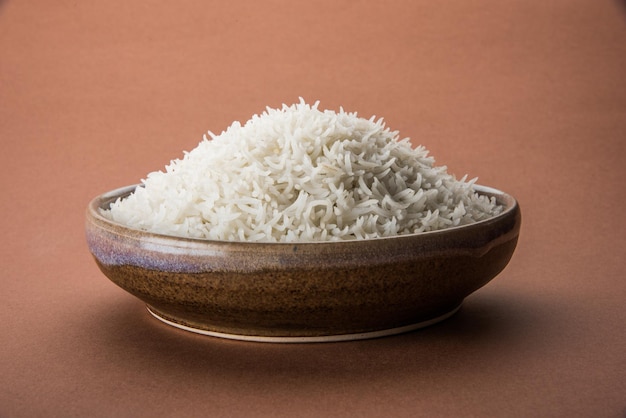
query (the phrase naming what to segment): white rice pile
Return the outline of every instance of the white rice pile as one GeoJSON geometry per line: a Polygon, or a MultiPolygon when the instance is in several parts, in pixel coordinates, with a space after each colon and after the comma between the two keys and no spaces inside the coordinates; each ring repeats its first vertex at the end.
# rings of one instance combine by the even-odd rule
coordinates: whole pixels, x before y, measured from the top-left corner
{"type": "Polygon", "coordinates": [[[430,231],[474,222],[494,216],[503,209],[492,199],[476,194],[473,187],[475,180],[457,179],[446,172],[446,167],[436,167],[424,146],[413,148],[408,139],[399,140],[398,133],[389,130],[381,120],[357,118],[356,113],[320,111],[317,103],[311,106],[301,99],[298,104],[277,109],[267,108],[263,114],[254,116],[243,126],[236,121],[220,135],[208,133],[196,148],[169,164],[164,171],[150,173],[133,194],[112,204],[103,214],[114,221],[133,227],[166,235],[230,241],[293,242],[363,239],[430,231]]]}

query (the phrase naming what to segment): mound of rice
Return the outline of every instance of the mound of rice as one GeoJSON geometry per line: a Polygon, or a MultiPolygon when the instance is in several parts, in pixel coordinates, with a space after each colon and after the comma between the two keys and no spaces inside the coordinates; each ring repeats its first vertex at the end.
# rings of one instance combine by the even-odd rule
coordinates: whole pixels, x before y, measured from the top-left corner
{"type": "Polygon", "coordinates": [[[494,200],[477,194],[473,188],[475,180],[457,179],[448,173],[445,166],[436,167],[424,146],[413,148],[408,139],[399,139],[398,133],[389,130],[381,120],[359,118],[355,112],[319,110],[318,103],[309,106],[301,98],[299,103],[279,109],[267,108],[264,113],[252,117],[245,125],[235,122],[219,136],[208,132],[196,148],[170,163],[164,171],[150,173],[133,194],[112,204],[103,214],[110,219],[128,226],[167,235],[229,241],[294,242],[342,240],[384,237],[429,231],[475,222],[497,215],[502,209],[494,200]]]}

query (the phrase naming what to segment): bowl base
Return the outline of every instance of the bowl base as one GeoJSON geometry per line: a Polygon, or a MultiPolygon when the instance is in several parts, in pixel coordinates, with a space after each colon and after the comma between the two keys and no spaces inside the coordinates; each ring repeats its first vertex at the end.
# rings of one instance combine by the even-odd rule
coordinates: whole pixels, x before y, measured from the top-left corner
{"type": "Polygon", "coordinates": [[[442,321],[454,315],[460,308],[460,304],[451,310],[437,317],[409,325],[367,332],[343,334],[312,336],[266,336],[254,335],[234,334],[201,329],[178,323],[166,318],[153,308],[147,305],[148,312],[157,319],[168,325],[187,331],[203,335],[227,339],[244,341],[274,343],[308,343],[331,342],[349,341],[370,339],[394,335],[408,332],[427,327],[442,321]]]}

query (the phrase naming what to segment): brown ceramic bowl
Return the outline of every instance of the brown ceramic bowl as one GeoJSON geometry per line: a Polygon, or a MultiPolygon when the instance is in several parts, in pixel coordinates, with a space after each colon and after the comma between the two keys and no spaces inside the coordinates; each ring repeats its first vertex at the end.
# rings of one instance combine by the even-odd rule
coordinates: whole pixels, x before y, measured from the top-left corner
{"type": "Polygon", "coordinates": [[[405,332],[443,320],[456,312],[464,298],[484,285],[504,269],[513,254],[518,239],[521,217],[519,206],[513,197],[495,189],[477,186],[478,193],[494,197],[506,209],[496,217],[473,224],[432,232],[378,239],[309,243],[260,243],[230,242],[190,239],[156,234],[130,228],[104,218],[99,212],[118,198],[130,194],[137,186],[129,186],[99,196],[89,204],[86,220],[86,234],[88,245],[100,269],[114,283],[146,303],[150,312],[165,323],[202,334],[246,340],[281,342],[335,341],[368,338],[405,332]]]}

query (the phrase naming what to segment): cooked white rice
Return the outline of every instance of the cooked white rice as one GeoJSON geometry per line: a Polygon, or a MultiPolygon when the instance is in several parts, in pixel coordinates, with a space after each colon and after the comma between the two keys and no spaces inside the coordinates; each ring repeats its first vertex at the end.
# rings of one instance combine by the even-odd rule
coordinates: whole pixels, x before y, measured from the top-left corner
{"type": "Polygon", "coordinates": [[[293,242],[364,239],[430,231],[475,222],[498,214],[502,209],[494,200],[477,194],[473,189],[474,180],[458,179],[448,173],[445,166],[436,167],[423,145],[413,149],[408,139],[399,139],[398,134],[386,128],[382,119],[365,119],[344,111],[318,110],[318,102],[311,106],[301,99],[298,104],[277,109],[267,108],[264,113],[252,117],[244,126],[236,121],[220,135],[208,133],[196,148],[170,163],[164,171],[150,173],[133,194],[112,204],[103,214],[114,221],[133,227],[166,235],[230,241],[293,242]]]}

